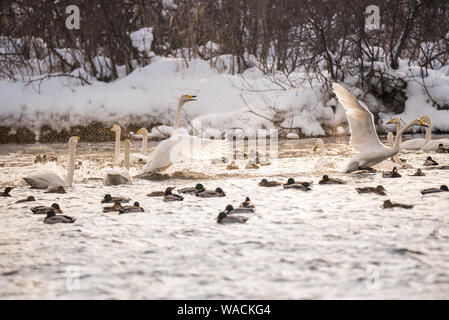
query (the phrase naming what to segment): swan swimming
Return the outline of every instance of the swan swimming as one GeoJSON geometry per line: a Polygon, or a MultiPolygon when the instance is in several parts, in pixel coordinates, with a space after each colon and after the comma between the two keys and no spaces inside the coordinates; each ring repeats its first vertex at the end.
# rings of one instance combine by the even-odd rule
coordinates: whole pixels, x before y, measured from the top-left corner
{"type": "Polygon", "coordinates": [[[334,82],[333,89],[338,99],[345,109],[351,133],[350,143],[359,153],[352,157],[345,168],[343,172],[350,173],[357,170],[368,168],[385,160],[396,155],[399,151],[400,138],[405,131],[410,127],[415,125],[419,125],[427,127],[428,125],[419,119],[415,119],[397,133],[393,147],[387,147],[378,138],[374,123],[374,118],[372,114],[364,104],[356,99],[353,95],[342,86],[334,82]]]}
{"type": "Polygon", "coordinates": [[[181,112],[185,103],[192,101],[196,101],[196,96],[190,95],[182,95],[179,99],[177,111],[173,127],[173,133],[171,137],[160,142],[151,156],[153,158],[143,167],[142,174],[163,171],[173,164],[173,162],[178,162],[184,160],[200,160],[207,159],[213,156],[221,155],[222,151],[222,145],[220,140],[214,140],[204,139],[188,135],[179,128],[181,112]]]}
{"type": "Polygon", "coordinates": [[[73,178],[75,169],[75,153],[76,145],[81,138],[74,136],[68,140],[69,153],[68,166],[67,176],[63,178],[59,176],[50,170],[43,173],[31,175],[23,178],[24,181],[33,188],[38,189],[45,189],[49,187],[71,187],[73,182],[73,178]]]}
{"type": "MultiPolygon", "coordinates": [[[[449,147],[449,139],[440,139],[432,140],[432,122],[430,116],[426,115],[419,118],[429,126],[426,129],[425,138],[417,138],[405,141],[401,143],[401,149],[412,150],[433,151],[437,150],[440,144],[446,147],[449,147]]],[[[401,122],[400,118],[393,118],[386,124],[396,123],[396,127],[397,133],[401,128],[401,122]]]]}
{"type": "Polygon", "coordinates": [[[131,143],[128,138],[125,142],[124,165],[124,167],[120,168],[114,168],[109,171],[106,175],[104,179],[103,184],[107,186],[113,185],[128,184],[132,184],[133,182],[132,178],[129,171],[130,165],[130,151],[131,143]]]}
{"type": "MultiPolygon", "coordinates": [[[[134,163],[140,161],[148,161],[148,156],[145,155],[148,141],[148,132],[146,128],[142,128],[137,131],[137,134],[142,135],[142,140],[141,153],[130,153],[130,163],[134,163]]],[[[124,153],[120,153],[121,129],[121,128],[118,124],[114,124],[110,131],[115,132],[115,139],[114,162],[116,164],[123,164],[124,158],[124,153]]]]}

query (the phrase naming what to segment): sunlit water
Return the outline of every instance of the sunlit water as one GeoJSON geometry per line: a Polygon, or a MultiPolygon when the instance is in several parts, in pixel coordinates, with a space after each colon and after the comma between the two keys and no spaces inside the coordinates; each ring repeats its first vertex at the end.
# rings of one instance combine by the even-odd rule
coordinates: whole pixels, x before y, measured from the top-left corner
{"type": "MultiPolygon", "coordinates": [[[[0,197],[0,298],[7,299],[168,299],[228,299],[421,298],[449,298],[449,193],[421,196],[420,189],[449,184],[449,170],[426,170],[426,177],[409,177],[423,162],[428,155],[420,152],[402,152],[400,156],[416,169],[400,169],[403,178],[383,179],[381,171],[375,174],[341,174],[341,169],[352,153],[345,139],[326,145],[326,154],[320,157],[312,152],[312,140],[283,143],[279,163],[256,170],[244,170],[245,163],[239,163],[241,169],[233,171],[226,170],[226,165],[178,164],[167,170],[173,178],[160,182],[135,179],[133,185],[104,187],[101,180],[113,157],[113,145],[79,143],[76,155],[83,165],[76,171],[74,186],[65,194],[50,194],[28,188],[21,179],[24,175],[48,168],[65,173],[66,145],[0,145],[0,187],[15,185],[11,198],[0,197]],[[145,194],[172,186],[182,187],[194,186],[200,181],[209,189],[221,186],[227,194],[225,198],[203,199],[187,195],[183,202],[166,203],[160,198],[149,198],[145,194]],[[228,204],[239,205],[248,195],[258,208],[246,224],[220,225],[216,223],[217,214],[228,204]],[[105,193],[130,197],[134,201],[139,201],[145,212],[122,215],[115,213],[103,213],[100,201],[105,193]],[[29,208],[38,204],[48,205],[58,202],[66,214],[78,218],[74,224],[44,225],[42,216],[33,215],[29,208]],[[311,192],[258,187],[258,182],[264,177],[285,182],[288,177],[314,182],[311,192]],[[382,183],[389,196],[356,193],[355,186],[375,186],[382,183]],[[346,180],[348,185],[319,185],[318,181],[324,173],[346,180]],[[412,210],[379,208],[386,199],[415,206],[412,210]],[[44,153],[58,158],[58,164],[33,164],[34,156],[44,153]],[[33,194],[39,201],[19,204],[14,202],[33,194]]],[[[449,164],[449,155],[435,154],[431,156],[441,164],[449,164]]],[[[136,174],[141,166],[135,166],[131,173],[136,174]]],[[[133,142],[135,150],[140,142],[133,142]]]]}

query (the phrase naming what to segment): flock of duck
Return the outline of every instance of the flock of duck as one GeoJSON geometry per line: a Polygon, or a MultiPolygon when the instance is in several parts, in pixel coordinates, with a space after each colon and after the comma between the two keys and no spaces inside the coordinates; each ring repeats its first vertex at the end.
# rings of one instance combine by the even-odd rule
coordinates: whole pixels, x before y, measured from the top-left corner
{"type": "MultiPolygon", "coordinates": [[[[372,166],[390,158],[396,164],[392,171],[383,173],[383,178],[401,178],[398,168],[404,167],[404,161],[397,156],[400,149],[406,149],[449,153],[449,139],[431,140],[431,118],[427,116],[415,119],[402,128],[400,118],[391,119],[388,124],[396,124],[396,136],[388,135],[389,147],[382,143],[377,135],[372,114],[365,105],[342,86],[334,83],[334,92],[345,109],[351,133],[350,144],[358,153],[350,159],[344,170],[347,173],[358,171],[373,171],[372,166]],[[414,139],[402,142],[402,134],[410,127],[415,125],[427,127],[425,139],[414,139]]],[[[190,136],[178,130],[182,107],[186,102],[195,101],[196,96],[183,95],[179,100],[172,136],[160,142],[153,153],[149,156],[145,155],[148,141],[148,131],[143,128],[136,133],[142,136],[142,152],[130,154],[131,144],[129,139],[125,140],[125,152],[121,155],[120,144],[121,128],[115,124],[111,129],[116,135],[114,162],[117,166],[107,172],[103,181],[104,185],[132,184],[132,178],[129,171],[130,163],[137,161],[145,161],[143,173],[153,174],[164,170],[172,164],[171,152],[176,148],[183,148],[181,138],[196,139],[201,140],[196,148],[203,149],[194,151],[211,155],[216,151],[217,141],[190,136]]],[[[64,187],[72,186],[75,168],[75,149],[80,137],[71,137],[68,142],[69,152],[67,176],[62,177],[51,171],[30,175],[22,179],[34,189],[47,189],[46,193],[66,193],[64,187]]],[[[146,196],[151,197],[162,197],[164,202],[183,201],[185,195],[207,198],[216,197],[225,197],[226,193],[220,187],[213,190],[207,189],[199,182],[195,187],[183,188],[174,193],[175,187],[169,187],[162,191],[155,191],[146,196]]],[[[218,214],[217,223],[244,223],[249,219],[241,214],[255,213],[256,207],[247,196],[245,201],[235,208],[230,204],[218,214]]],[[[145,211],[137,201],[130,205],[122,205],[129,203],[132,199],[106,194],[100,203],[113,204],[103,208],[103,212],[116,212],[122,214],[145,211]]],[[[59,204],[53,203],[50,207],[44,206],[30,207],[32,213],[45,215],[44,223],[50,224],[61,223],[72,223],[77,219],[63,214],[59,204]]],[[[263,179],[259,182],[259,186],[272,188],[281,186],[285,189],[294,189],[306,192],[312,190],[313,181],[298,181],[290,177],[285,183],[263,179]]],[[[357,193],[373,193],[386,196],[385,188],[380,185],[376,187],[356,187],[357,193]]],[[[320,185],[346,185],[346,181],[324,175],[319,182],[320,185]]],[[[399,207],[407,209],[413,208],[413,205],[397,203],[386,200],[381,208],[390,208],[399,207]]],[[[441,166],[428,155],[422,166],[449,169],[447,166],[441,166]]],[[[422,190],[422,194],[449,192],[447,185],[441,187],[422,190]]],[[[0,195],[4,197],[11,197],[12,187],[7,187],[0,195]]],[[[37,201],[32,195],[25,199],[18,200],[17,203],[37,201]]],[[[425,176],[420,168],[412,176],[425,176]]],[[[319,138],[317,145],[322,151],[324,144],[319,138]]],[[[51,161],[45,155],[36,161],[51,161]]],[[[228,167],[229,170],[235,169],[232,162],[228,167]]],[[[193,159],[198,159],[192,154],[188,155],[193,159]]]]}

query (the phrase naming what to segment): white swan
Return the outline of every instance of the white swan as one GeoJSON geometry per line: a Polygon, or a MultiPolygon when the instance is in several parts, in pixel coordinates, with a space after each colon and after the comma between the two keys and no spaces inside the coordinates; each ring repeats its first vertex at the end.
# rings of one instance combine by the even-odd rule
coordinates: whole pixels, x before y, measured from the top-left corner
{"type": "Polygon", "coordinates": [[[176,162],[187,160],[198,160],[209,159],[212,157],[221,157],[222,151],[222,145],[220,140],[210,140],[191,136],[182,131],[179,127],[182,108],[185,103],[196,100],[196,96],[188,95],[182,95],[179,99],[177,111],[173,127],[173,133],[171,137],[160,142],[152,154],[152,159],[143,168],[142,173],[149,173],[158,172],[164,170],[176,162]]]}
{"type": "MultiPolygon", "coordinates": [[[[445,147],[449,147],[449,139],[442,139],[432,140],[432,122],[430,116],[426,115],[419,118],[429,126],[426,129],[425,138],[417,138],[405,141],[401,145],[401,149],[412,150],[435,151],[437,150],[439,145],[441,144],[445,147]]],[[[401,122],[400,118],[393,118],[386,124],[396,123],[396,127],[397,133],[401,128],[401,122]]]]}
{"type": "Polygon", "coordinates": [[[104,179],[103,184],[107,186],[113,185],[128,184],[132,184],[132,178],[129,172],[130,164],[130,153],[131,143],[128,138],[125,142],[124,163],[124,167],[120,168],[114,168],[110,170],[106,173],[106,177],[104,179]]]}
{"type": "Polygon", "coordinates": [[[361,169],[365,169],[393,156],[399,152],[400,139],[405,130],[414,125],[428,126],[421,119],[415,119],[397,133],[393,147],[388,147],[381,143],[379,139],[375,128],[373,115],[363,103],[359,101],[341,85],[334,83],[333,88],[338,99],[345,109],[351,133],[350,143],[359,153],[351,158],[344,171],[348,173],[361,169]]]}
{"type": "MultiPolygon", "coordinates": [[[[394,134],[392,132],[388,132],[387,137],[388,145],[391,147],[395,146],[394,145],[394,134]]],[[[392,157],[392,161],[397,164],[401,166],[403,166],[403,162],[400,159],[398,155],[396,155],[392,157]]],[[[400,144],[400,148],[401,148],[401,144],[400,144]]],[[[401,139],[400,142],[398,142],[401,143],[401,139]]]]}
{"type": "Polygon", "coordinates": [[[70,187],[72,186],[75,167],[75,153],[76,145],[80,138],[75,136],[69,139],[68,142],[69,151],[68,168],[67,174],[65,178],[62,178],[50,170],[40,174],[36,174],[28,176],[23,178],[24,181],[33,188],[40,189],[45,189],[49,187],[53,187],[66,186],[70,187]]]}
{"type": "MultiPolygon", "coordinates": [[[[130,153],[130,163],[134,163],[140,161],[148,161],[148,157],[145,154],[148,141],[148,131],[144,128],[142,128],[137,131],[137,134],[142,134],[143,137],[142,142],[142,148],[141,146],[142,153],[130,153]]],[[[117,123],[109,130],[115,132],[115,141],[114,160],[114,164],[123,164],[124,160],[124,153],[120,153],[121,128],[117,123]]]]}

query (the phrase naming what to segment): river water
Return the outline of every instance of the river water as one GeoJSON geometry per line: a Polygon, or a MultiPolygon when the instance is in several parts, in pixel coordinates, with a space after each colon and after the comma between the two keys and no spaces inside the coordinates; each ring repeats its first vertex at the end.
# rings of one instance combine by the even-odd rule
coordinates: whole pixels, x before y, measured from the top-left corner
{"type": "MultiPolygon", "coordinates": [[[[77,147],[77,159],[83,163],[75,174],[75,184],[64,194],[51,194],[29,189],[20,178],[30,173],[50,168],[60,173],[65,173],[66,144],[0,145],[0,187],[15,185],[10,198],[0,196],[0,299],[351,299],[445,299],[449,298],[449,192],[422,196],[420,189],[449,184],[449,170],[426,170],[426,177],[408,176],[423,164],[427,154],[411,151],[399,154],[415,169],[401,169],[402,178],[388,179],[382,177],[382,173],[344,174],[339,172],[352,153],[345,139],[327,142],[325,155],[314,154],[312,140],[283,142],[278,163],[255,170],[247,169],[227,170],[225,164],[189,164],[176,164],[167,171],[171,178],[163,181],[134,180],[134,185],[104,186],[101,180],[113,157],[113,143],[91,144],[80,142],[77,147]],[[163,190],[168,186],[192,187],[200,181],[210,190],[220,186],[228,195],[223,198],[203,199],[187,195],[183,202],[166,203],[160,198],[146,197],[147,192],[163,190]],[[258,208],[245,224],[221,225],[216,223],[217,214],[228,204],[239,205],[248,195],[258,208]],[[100,201],[105,193],[130,197],[134,201],[139,201],[145,212],[122,215],[115,213],[103,213],[100,201]],[[43,217],[31,214],[30,207],[38,204],[49,205],[57,201],[66,214],[78,218],[74,224],[44,225],[43,217]],[[285,182],[290,176],[299,181],[314,181],[311,192],[258,187],[258,182],[264,177],[285,182]],[[375,186],[381,183],[387,191],[387,196],[356,193],[355,186],[375,186]],[[412,210],[379,208],[386,199],[415,206],[412,210]],[[318,185],[323,174],[347,180],[347,185],[318,185]],[[34,164],[35,156],[42,153],[58,157],[58,163],[34,164]],[[14,203],[33,194],[38,201],[29,203],[14,203]]],[[[430,154],[441,164],[449,164],[449,154],[430,154]]],[[[135,165],[131,171],[135,175],[142,165],[135,165]]],[[[390,167],[386,162],[379,169],[390,167]]],[[[135,149],[140,142],[133,142],[135,149]]]]}

